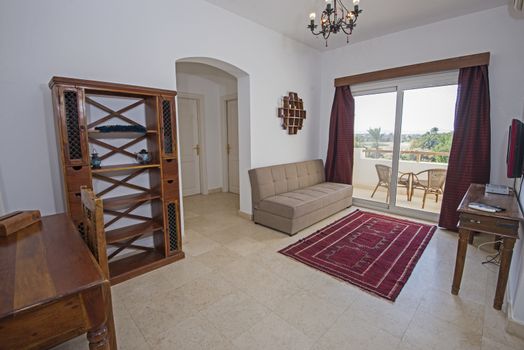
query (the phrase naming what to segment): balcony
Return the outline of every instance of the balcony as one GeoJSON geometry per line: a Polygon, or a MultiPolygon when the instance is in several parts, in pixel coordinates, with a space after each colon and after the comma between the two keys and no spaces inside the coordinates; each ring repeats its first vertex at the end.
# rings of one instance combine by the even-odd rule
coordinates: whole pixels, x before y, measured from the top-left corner
{"type": "MultiPolygon", "coordinates": [[[[354,167],[353,175],[354,197],[369,200],[386,203],[387,191],[385,187],[379,187],[373,197],[371,196],[379,180],[379,177],[375,165],[379,164],[391,167],[392,161],[392,150],[375,149],[365,148],[354,148],[354,167]]],[[[417,174],[426,170],[433,169],[442,169],[447,170],[448,165],[449,153],[441,152],[410,150],[401,150],[401,159],[399,163],[399,172],[409,174],[417,174]]],[[[397,188],[397,199],[396,206],[425,211],[439,214],[443,196],[439,195],[437,203],[434,194],[428,194],[426,199],[424,208],[422,208],[424,190],[414,188],[410,202],[408,199],[406,186],[397,188]]],[[[427,173],[418,176],[420,180],[427,180],[427,173]]]]}

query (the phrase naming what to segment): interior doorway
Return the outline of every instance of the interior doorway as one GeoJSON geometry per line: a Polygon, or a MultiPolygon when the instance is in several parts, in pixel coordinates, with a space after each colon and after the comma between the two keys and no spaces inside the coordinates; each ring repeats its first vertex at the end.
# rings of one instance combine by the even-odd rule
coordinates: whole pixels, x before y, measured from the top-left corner
{"type": "Polygon", "coordinates": [[[202,175],[205,174],[205,164],[202,153],[204,149],[202,133],[203,118],[201,114],[203,97],[198,95],[193,95],[185,93],[181,93],[178,97],[179,132],[180,155],[182,190],[182,196],[188,196],[203,193],[203,182],[202,175]]]}
{"type": "Polygon", "coordinates": [[[239,130],[238,125],[238,100],[236,95],[225,96],[223,101],[224,107],[224,123],[223,128],[225,132],[224,137],[225,145],[224,143],[225,154],[223,158],[225,161],[223,165],[224,170],[224,191],[239,194],[240,190],[239,179],[239,141],[238,134],[239,130]]]}
{"type": "MultiPolygon", "coordinates": [[[[217,59],[206,57],[188,57],[176,59],[176,89],[181,97],[180,92],[203,95],[200,113],[201,120],[199,157],[200,163],[204,165],[200,167],[201,195],[182,198],[181,204],[183,219],[183,228],[201,224],[197,208],[204,200],[214,200],[226,199],[229,207],[245,217],[251,214],[251,194],[249,182],[248,171],[251,167],[250,98],[250,78],[247,72],[229,63],[217,59]],[[236,102],[236,116],[230,117],[237,120],[236,127],[237,140],[234,155],[238,160],[238,165],[233,162],[232,167],[238,167],[238,194],[229,192],[229,177],[224,174],[229,172],[229,166],[225,167],[227,157],[227,135],[225,126],[226,112],[225,97],[229,99],[235,97],[237,101],[230,101],[227,105],[229,111],[233,110],[236,102]]],[[[183,181],[180,181],[180,190],[182,194],[183,181]]],[[[218,207],[212,209],[219,211],[226,208],[218,207]]],[[[179,160],[179,164],[181,168],[186,165],[179,160]]],[[[183,130],[179,126],[179,139],[183,130]]],[[[180,111],[177,109],[177,116],[180,120],[180,111]]],[[[235,144],[231,139],[229,145],[235,144]]],[[[230,135],[235,134],[230,131],[230,135]]]]}

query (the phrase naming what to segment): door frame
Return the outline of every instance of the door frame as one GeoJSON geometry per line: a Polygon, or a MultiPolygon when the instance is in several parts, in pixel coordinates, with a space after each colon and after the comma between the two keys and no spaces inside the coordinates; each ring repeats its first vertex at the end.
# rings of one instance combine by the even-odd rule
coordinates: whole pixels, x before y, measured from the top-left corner
{"type": "Polygon", "coordinates": [[[178,108],[178,99],[180,98],[193,100],[197,100],[197,118],[198,136],[198,140],[200,148],[199,162],[200,172],[200,179],[199,177],[201,194],[207,195],[209,191],[208,187],[207,174],[207,157],[205,137],[205,117],[204,110],[203,106],[205,106],[205,96],[201,94],[190,93],[182,92],[177,92],[177,110],[180,111],[180,108],[178,108]]]}
{"type": "MultiPolygon", "coordinates": [[[[229,169],[227,149],[227,102],[236,99],[238,104],[238,94],[229,94],[221,97],[221,144],[222,166],[222,175],[223,173],[222,190],[224,192],[229,192],[229,169]]],[[[239,135],[236,136],[239,138],[239,135]]],[[[239,154],[240,156],[240,149],[239,154]]],[[[239,176],[240,179],[240,173],[239,176]]]]}
{"type": "Polygon", "coordinates": [[[390,190],[390,200],[387,204],[360,198],[354,198],[353,202],[355,205],[371,209],[386,211],[392,214],[396,214],[433,222],[438,222],[440,214],[428,212],[421,210],[397,206],[396,204],[397,190],[398,172],[400,161],[400,143],[401,139],[403,107],[404,91],[414,89],[421,88],[434,87],[458,84],[458,70],[451,70],[442,72],[387,80],[367,83],[358,84],[352,87],[353,96],[355,97],[369,94],[396,91],[396,102],[394,140],[391,183],[390,190]]]}

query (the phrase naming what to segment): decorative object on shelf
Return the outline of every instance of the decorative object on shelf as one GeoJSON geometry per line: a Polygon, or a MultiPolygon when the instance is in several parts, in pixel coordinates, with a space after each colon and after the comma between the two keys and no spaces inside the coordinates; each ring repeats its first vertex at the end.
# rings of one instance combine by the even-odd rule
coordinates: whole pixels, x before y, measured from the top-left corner
{"type": "Polygon", "coordinates": [[[309,15],[310,20],[310,24],[307,26],[315,36],[322,35],[326,43],[326,48],[328,45],[327,40],[332,33],[336,34],[342,31],[347,36],[347,43],[349,43],[349,36],[352,34],[353,30],[356,26],[357,19],[362,11],[359,7],[360,0],[353,0],[353,10],[348,10],[341,0],[326,0],[326,9],[321,13],[320,30],[316,31],[314,30],[319,26],[315,24],[316,14],[317,13],[313,12],[309,15]]]}
{"type": "Polygon", "coordinates": [[[150,153],[147,152],[147,150],[143,149],[140,152],[136,153],[135,152],[136,159],[139,164],[149,164],[151,161],[151,157],[150,153]]]}
{"type": "Polygon", "coordinates": [[[103,126],[99,126],[95,127],[95,131],[96,130],[103,133],[118,132],[129,132],[144,133],[144,135],[147,131],[145,127],[141,125],[105,125],[103,126]]]}
{"type": "Polygon", "coordinates": [[[306,112],[303,105],[303,100],[299,98],[297,93],[293,92],[289,92],[288,96],[283,96],[283,107],[278,108],[278,117],[282,119],[282,125],[283,129],[287,129],[289,134],[293,135],[297,134],[298,130],[302,129],[304,119],[306,119],[306,112]]]}
{"type": "Polygon", "coordinates": [[[91,154],[91,168],[94,169],[100,169],[101,167],[102,160],[99,156],[95,149],[93,147],[93,150],[91,154]]]}

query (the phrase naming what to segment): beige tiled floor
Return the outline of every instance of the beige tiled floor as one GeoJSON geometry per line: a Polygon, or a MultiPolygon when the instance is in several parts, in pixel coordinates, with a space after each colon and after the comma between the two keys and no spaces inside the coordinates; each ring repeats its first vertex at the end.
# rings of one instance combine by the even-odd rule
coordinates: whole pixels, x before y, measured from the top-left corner
{"type": "MultiPolygon", "coordinates": [[[[504,332],[505,316],[491,307],[496,280],[495,268],[482,266],[486,253],[469,247],[461,294],[457,297],[450,294],[456,244],[456,235],[442,230],[437,231],[396,302],[391,303],[278,254],[277,250],[298,240],[355,209],[351,208],[333,216],[291,237],[254,224],[237,216],[239,197],[228,193],[185,198],[186,230],[184,245],[187,259],[112,287],[119,349],[233,349],[304,350],[353,349],[357,350],[374,349],[420,350],[427,349],[454,349],[511,350],[524,349],[524,341],[504,332]]],[[[87,349],[85,338],[80,336],[56,349],[87,349]]]]}

